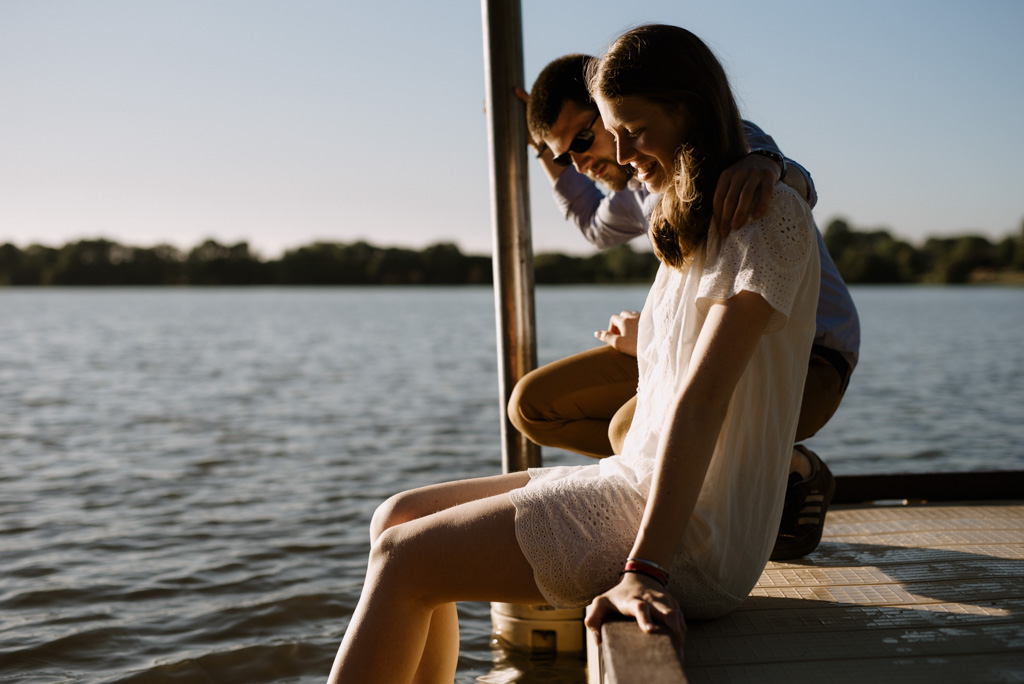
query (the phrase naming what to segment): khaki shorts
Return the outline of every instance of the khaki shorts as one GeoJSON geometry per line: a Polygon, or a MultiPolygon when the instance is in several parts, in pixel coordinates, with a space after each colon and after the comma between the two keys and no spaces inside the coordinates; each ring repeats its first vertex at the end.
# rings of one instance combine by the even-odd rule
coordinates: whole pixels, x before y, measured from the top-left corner
{"type": "MultiPolygon", "coordinates": [[[[537,444],[569,450],[597,458],[619,453],[635,409],[638,375],[636,358],[617,351],[606,345],[570,356],[537,369],[523,377],[514,388],[508,406],[509,421],[522,433],[537,444]]],[[[810,356],[796,438],[800,442],[816,434],[830,419],[840,404],[852,371],[846,361],[835,351],[815,345],[810,356]]]]}

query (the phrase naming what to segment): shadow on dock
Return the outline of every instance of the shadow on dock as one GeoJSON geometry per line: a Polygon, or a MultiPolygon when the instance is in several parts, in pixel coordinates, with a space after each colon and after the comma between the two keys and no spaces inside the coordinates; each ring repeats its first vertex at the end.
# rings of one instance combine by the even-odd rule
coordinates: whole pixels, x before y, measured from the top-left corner
{"type": "Polygon", "coordinates": [[[831,511],[822,543],[814,554],[795,562],[770,563],[748,600],[739,610],[718,620],[691,624],[687,638],[685,669],[690,683],[761,682],[1024,682],[1024,505],[940,505],[850,508],[831,511]]]}

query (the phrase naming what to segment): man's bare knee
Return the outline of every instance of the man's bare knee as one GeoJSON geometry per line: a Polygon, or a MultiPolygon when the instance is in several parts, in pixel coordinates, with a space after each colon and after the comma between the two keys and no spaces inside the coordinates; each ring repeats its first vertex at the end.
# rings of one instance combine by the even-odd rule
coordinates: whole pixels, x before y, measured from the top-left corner
{"type": "Polygon", "coordinates": [[[529,373],[516,383],[511,392],[507,408],[509,419],[518,430],[525,433],[529,430],[530,423],[544,421],[543,412],[537,408],[549,399],[546,394],[534,381],[534,373],[529,373]]]}
{"type": "Polygon", "coordinates": [[[627,434],[630,428],[635,411],[636,403],[635,395],[620,407],[609,422],[608,435],[614,454],[620,454],[627,434]]]}

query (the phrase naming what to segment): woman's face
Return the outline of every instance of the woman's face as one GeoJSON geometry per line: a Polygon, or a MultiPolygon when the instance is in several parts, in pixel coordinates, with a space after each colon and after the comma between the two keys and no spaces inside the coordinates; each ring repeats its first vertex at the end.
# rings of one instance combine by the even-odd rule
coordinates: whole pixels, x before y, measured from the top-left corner
{"type": "Polygon", "coordinates": [[[629,96],[613,102],[599,97],[595,99],[605,127],[615,138],[618,164],[630,164],[636,171],[636,178],[645,184],[651,193],[664,193],[670,186],[675,173],[677,154],[685,139],[686,119],[683,106],[673,107],[639,96],[629,96]]]}

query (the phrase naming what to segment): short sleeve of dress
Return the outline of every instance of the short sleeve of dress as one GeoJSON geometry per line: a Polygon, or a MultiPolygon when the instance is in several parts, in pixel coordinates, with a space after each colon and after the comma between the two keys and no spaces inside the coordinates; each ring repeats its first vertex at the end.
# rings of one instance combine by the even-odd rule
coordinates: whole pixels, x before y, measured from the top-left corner
{"type": "Polygon", "coordinates": [[[714,250],[715,228],[709,234],[709,255],[698,288],[696,305],[699,312],[706,316],[713,302],[725,300],[743,291],[752,291],[762,296],[774,310],[764,333],[777,332],[785,326],[810,254],[816,244],[810,210],[798,194],[787,186],[780,184],[775,188],[770,206],[765,216],[731,232],[718,246],[717,255],[710,253],[714,250]]]}

